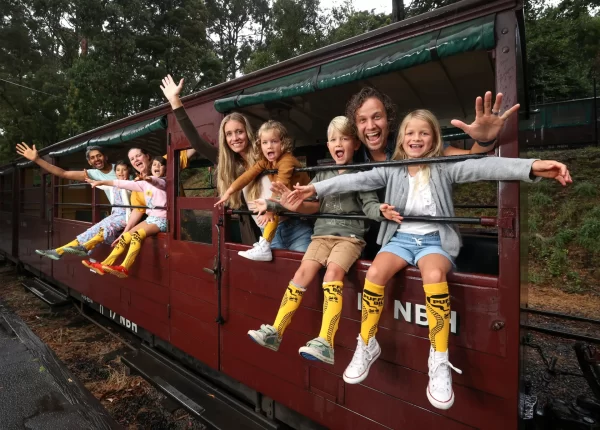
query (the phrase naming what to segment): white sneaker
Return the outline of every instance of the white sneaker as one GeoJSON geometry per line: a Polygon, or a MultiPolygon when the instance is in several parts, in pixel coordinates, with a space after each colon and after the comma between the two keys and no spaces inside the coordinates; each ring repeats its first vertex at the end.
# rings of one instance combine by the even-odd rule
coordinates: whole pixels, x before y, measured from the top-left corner
{"type": "Polygon", "coordinates": [[[239,251],[237,254],[245,258],[256,261],[272,261],[272,254],[271,250],[270,243],[262,237],[261,237],[258,243],[254,244],[252,249],[245,251],[239,251]]]}
{"type": "Polygon", "coordinates": [[[429,382],[427,390],[427,397],[431,404],[436,408],[445,410],[450,408],[454,402],[454,394],[452,388],[452,384],[451,369],[462,375],[462,371],[452,365],[449,361],[448,351],[442,352],[430,351],[429,382]]]}
{"type": "Polygon", "coordinates": [[[360,335],[358,337],[358,344],[351,362],[344,372],[343,377],[344,381],[350,384],[357,384],[362,382],[368,375],[370,367],[381,354],[381,349],[374,337],[370,339],[368,345],[365,344],[360,335]]]}

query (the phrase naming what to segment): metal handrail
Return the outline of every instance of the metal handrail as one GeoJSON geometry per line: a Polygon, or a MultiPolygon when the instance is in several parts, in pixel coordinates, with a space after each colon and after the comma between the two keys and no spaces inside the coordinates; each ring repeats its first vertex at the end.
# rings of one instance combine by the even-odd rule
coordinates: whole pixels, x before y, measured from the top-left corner
{"type": "Polygon", "coordinates": [[[70,187],[77,187],[88,186],[90,185],[84,182],[78,182],[80,183],[68,184],[61,184],[52,186],[55,188],[70,187]]]}
{"type": "MultiPolygon", "coordinates": [[[[439,223],[462,224],[467,224],[487,226],[497,226],[497,219],[493,217],[448,217],[426,216],[404,216],[402,221],[434,222],[439,223]]],[[[282,212],[277,215],[286,217],[303,218],[312,218],[316,219],[320,218],[331,219],[337,219],[360,220],[371,221],[372,219],[364,215],[358,215],[336,214],[329,213],[307,214],[302,214],[294,212],[282,212]]],[[[233,210],[227,210],[227,214],[246,215],[244,214],[255,215],[257,214],[248,210],[233,210]]]]}
{"type": "Polygon", "coordinates": [[[122,208],[133,208],[138,209],[136,208],[145,209],[161,209],[168,210],[168,207],[151,207],[143,206],[125,205],[121,205],[101,204],[96,204],[97,207],[101,207],[122,208]]]}
{"type": "MultiPolygon", "coordinates": [[[[440,163],[457,162],[472,159],[480,159],[488,156],[485,154],[474,154],[470,155],[450,156],[423,158],[387,161],[379,162],[372,162],[341,165],[332,164],[294,169],[294,172],[314,172],[334,170],[355,170],[380,167],[390,167],[427,164],[440,163]]],[[[273,169],[263,171],[263,173],[269,174],[277,174],[279,170],[273,169]]]]}

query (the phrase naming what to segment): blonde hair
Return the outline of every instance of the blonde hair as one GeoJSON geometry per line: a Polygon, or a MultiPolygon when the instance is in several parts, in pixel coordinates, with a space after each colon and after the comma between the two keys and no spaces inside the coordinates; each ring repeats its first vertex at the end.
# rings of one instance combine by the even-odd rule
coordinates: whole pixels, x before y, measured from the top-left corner
{"type": "Polygon", "coordinates": [[[273,130],[277,132],[281,141],[282,151],[282,155],[293,151],[293,143],[291,138],[289,135],[287,130],[283,124],[277,121],[269,120],[262,124],[257,133],[257,138],[255,142],[255,152],[256,157],[266,159],[261,149],[261,135],[266,132],[273,130]]]}
{"type": "MultiPolygon", "coordinates": [[[[394,160],[403,160],[409,158],[404,149],[403,144],[405,137],[405,131],[410,120],[417,119],[427,122],[431,129],[433,134],[432,138],[433,142],[431,149],[424,154],[422,158],[437,157],[442,156],[443,152],[443,142],[441,134],[441,128],[438,120],[432,112],[428,110],[420,109],[411,112],[405,116],[400,125],[397,136],[395,152],[392,158],[394,160]]],[[[430,174],[430,169],[429,165],[423,165],[421,168],[421,178],[427,183],[429,182],[430,174]]],[[[419,180],[416,180],[415,187],[419,186],[419,180]]]]}
{"type": "MultiPolygon", "coordinates": [[[[240,175],[244,173],[248,166],[255,164],[258,160],[251,144],[255,140],[252,128],[248,120],[244,115],[234,112],[224,117],[220,125],[219,132],[218,168],[217,181],[217,188],[219,195],[223,194],[240,175]],[[248,141],[247,160],[237,153],[232,150],[227,143],[224,128],[229,121],[236,121],[244,125],[248,141]]],[[[253,181],[248,187],[248,199],[253,200],[258,199],[261,193],[261,186],[260,181],[253,181]]],[[[241,208],[242,202],[241,191],[232,194],[228,201],[228,206],[234,209],[241,208]]]]}
{"type": "Polygon", "coordinates": [[[357,138],[356,134],[352,125],[349,119],[345,116],[335,116],[331,121],[328,127],[327,131],[327,135],[328,141],[335,130],[336,131],[344,136],[348,136],[353,138],[357,138]]]}

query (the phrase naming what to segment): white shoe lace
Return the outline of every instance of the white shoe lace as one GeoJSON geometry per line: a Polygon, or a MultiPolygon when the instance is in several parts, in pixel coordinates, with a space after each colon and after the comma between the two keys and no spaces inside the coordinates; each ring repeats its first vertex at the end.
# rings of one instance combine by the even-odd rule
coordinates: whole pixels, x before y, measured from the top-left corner
{"type": "Polygon", "coordinates": [[[357,365],[363,366],[364,361],[366,355],[366,360],[369,361],[373,359],[372,355],[365,344],[360,336],[356,339],[358,339],[358,343],[356,351],[353,357],[350,365],[353,366],[359,366],[357,365]]]}
{"type": "Polygon", "coordinates": [[[451,364],[447,358],[439,360],[434,360],[434,363],[432,368],[430,369],[429,374],[430,377],[433,378],[435,377],[437,372],[439,368],[443,365],[450,369],[451,369],[460,374],[462,374],[462,371],[451,364]]]}

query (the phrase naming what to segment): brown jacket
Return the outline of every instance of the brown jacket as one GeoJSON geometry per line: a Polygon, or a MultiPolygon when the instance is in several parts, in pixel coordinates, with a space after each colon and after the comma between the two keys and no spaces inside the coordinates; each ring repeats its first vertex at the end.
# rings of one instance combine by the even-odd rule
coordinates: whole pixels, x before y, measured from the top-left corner
{"type": "Polygon", "coordinates": [[[279,159],[272,163],[263,158],[252,166],[243,174],[232,183],[231,188],[234,191],[239,191],[249,184],[254,180],[262,173],[266,170],[278,170],[278,174],[269,174],[269,179],[273,182],[277,181],[282,183],[290,189],[296,184],[307,185],[310,181],[309,175],[305,172],[294,172],[294,169],[302,167],[299,161],[290,153],[285,153],[279,159]]]}

